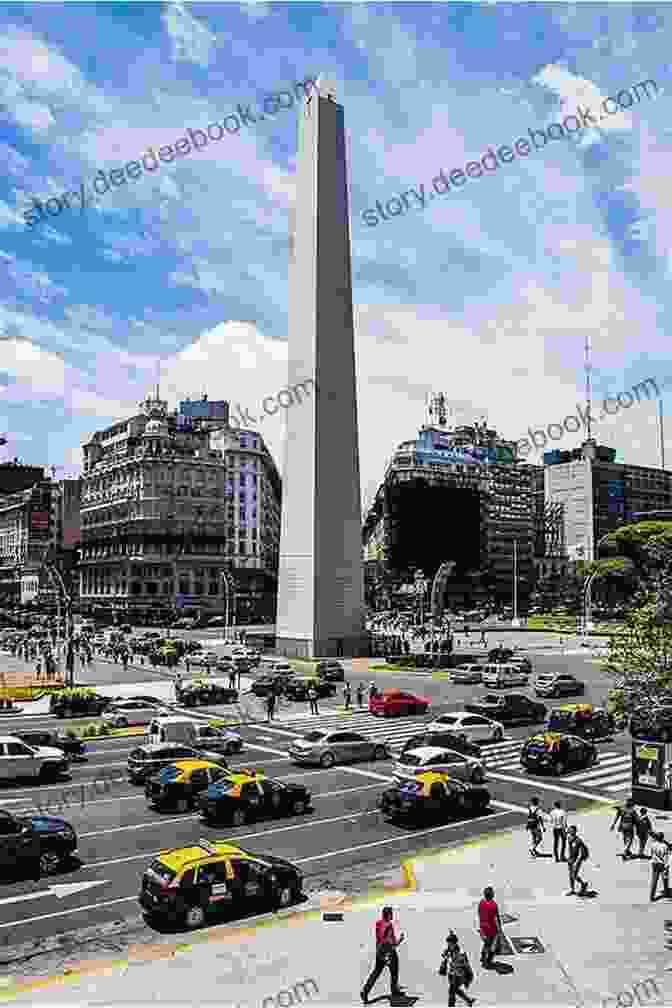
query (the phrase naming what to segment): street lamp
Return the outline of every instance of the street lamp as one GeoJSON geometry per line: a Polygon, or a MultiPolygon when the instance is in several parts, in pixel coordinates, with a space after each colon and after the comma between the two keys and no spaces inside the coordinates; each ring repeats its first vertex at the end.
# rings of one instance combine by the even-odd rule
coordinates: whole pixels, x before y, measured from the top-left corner
{"type": "Polygon", "coordinates": [[[427,589],[428,581],[425,577],[423,571],[420,570],[416,571],[414,576],[415,586],[415,592],[419,600],[420,626],[424,625],[424,597],[427,589]]]}
{"type": "Polygon", "coordinates": [[[514,609],[512,622],[512,626],[516,628],[520,627],[521,622],[518,616],[518,565],[517,542],[515,538],[513,541],[513,605],[514,609]]]}
{"type": "MultiPolygon", "coordinates": [[[[584,638],[589,630],[594,629],[594,624],[591,617],[592,613],[592,586],[595,578],[599,572],[595,570],[586,580],[583,589],[583,632],[584,638]]],[[[602,536],[596,544],[594,549],[595,559],[598,559],[599,550],[601,545],[612,533],[610,532],[602,536]]]]}
{"type": "Polygon", "coordinates": [[[225,639],[228,640],[229,636],[230,614],[231,608],[230,604],[231,598],[231,594],[233,590],[229,582],[229,576],[226,571],[220,571],[220,577],[224,584],[226,590],[225,603],[225,639]]]}

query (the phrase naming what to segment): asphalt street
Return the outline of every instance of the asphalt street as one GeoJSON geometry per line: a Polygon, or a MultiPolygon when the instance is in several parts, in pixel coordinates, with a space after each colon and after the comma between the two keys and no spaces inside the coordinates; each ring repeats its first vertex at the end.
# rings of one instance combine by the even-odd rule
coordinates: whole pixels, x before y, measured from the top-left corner
{"type": "MultiPolygon", "coordinates": [[[[532,778],[521,770],[518,759],[521,741],[531,733],[531,727],[508,730],[503,742],[483,746],[492,804],[488,814],[475,819],[422,829],[404,828],[384,821],[377,811],[378,795],[392,780],[392,762],[384,761],[336,767],[330,770],[295,767],[285,752],[291,740],[312,726],[345,726],[388,741],[397,752],[405,740],[440,712],[460,708],[466,698],[485,692],[483,687],[453,685],[424,673],[375,673],[379,688],[394,685],[429,697],[433,704],[428,715],[393,719],[375,718],[366,711],[343,712],[339,699],[321,703],[318,717],[306,714],[306,703],[281,707],[277,721],[243,726],[244,753],[230,760],[230,766],[253,767],[279,779],[305,782],[313,794],[313,810],[302,816],[254,823],[236,829],[205,827],[198,815],[155,812],[147,807],[143,789],[127,782],[126,759],[141,739],[97,739],[88,743],[87,761],[73,764],[71,779],[53,786],[4,786],[0,792],[0,807],[18,813],[45,807],[69,820],[79,835],[78,861],[68,870],[38,882],[17,882],[0,886],[0,943],[13,945],[58,933],[139,916],[137,900],[141,873],[158,850],[190,844],[202,837],[234,840],[251,849],[280,855],[303,867],[309,887],[311,877],[365,863],[384,856],[401,856],[433,846],[447,845],[522,822],[531,795],[538,794],[546,807],[560,797],[569,811],[587,801],[612,801],[628,794],[630,775],[629,738],[623,734],[600,745],[600,762],[590,770],[559,778],[532,778]]],[[[536,671],[566,668],[587,682],[586,700],[603,703],[608,681],[595,662],[579,656],[540,654],[532,658],[536,671]]],[[[16,731],[20,725],[62,727],[62,723],[48,716],[40,718],[0,717],[0,731],[16,731]]],[[[98,662],[93,671],[96,681],[121,682],[122,667],[98,662]]],[[[141,680],[138,670],[129,669],[127,682],[144,682],[143,691],[149,693],[156,678],[147,668],[141,680]]],[[[352,684],[372,678],[372,674],[349,677],[352,684]]]]}

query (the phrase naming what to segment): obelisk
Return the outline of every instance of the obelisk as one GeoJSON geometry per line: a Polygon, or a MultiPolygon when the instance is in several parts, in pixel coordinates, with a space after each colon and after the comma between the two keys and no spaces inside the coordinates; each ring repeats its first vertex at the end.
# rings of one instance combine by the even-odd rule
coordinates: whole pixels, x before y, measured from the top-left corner
{"type": "Polygon", "coordinates": [[[276,649],[285,656],[314,657],[365,655],[361,510],[351,273],[351,261],[344,111],[335,100],[335,85],[321,76],[315,91],[300,108],[294,227],[290,250],[289,285],[289,388],[313,380],[312,394],[304,394],[286,411],[287,433],[283,476],[276,649]]]}

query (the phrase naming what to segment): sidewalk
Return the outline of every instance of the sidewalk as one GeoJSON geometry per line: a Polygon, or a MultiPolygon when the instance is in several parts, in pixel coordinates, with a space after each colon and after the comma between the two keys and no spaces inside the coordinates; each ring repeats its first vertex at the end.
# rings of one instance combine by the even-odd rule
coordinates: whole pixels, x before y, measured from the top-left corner
{"type": "MultiPolygon", "coordinates": [[[[455,929],[476,973],[470,992],[479,1005],[599,1005],[610,998],[620,1006],[655,1002],[654,995],[642,1001],[628,992],[642,990],[642,982],[653,977],[664,1003],[672,1003],[672,974],[664,972],[672,957],[665,949],[664,921],[672,908],[669,900],[648,903],[649,862],[621,863],[619,834],[608,832],[612,810],[593,809],[571,818],[590,847],[591,858],[585,875],[597,895],[583,899],[567,896],[567,868],[547,858],[531,861],[524,828],[484,836],[477,841],[410,861],[380,890],[341,901],[336,893],[315,894],[303,907],[266,917],[252,926],[220,926],[129,949],[123,961],[76,964],[66,978],[7,979],[0,987],[0,998],[26,1004],[144,1004],[168,1001],[173,1005],[212,1002],[278,1008],[308,1000],[339,1005],[358,1005],[359,991],[371,967],[373,925],[382,904],[393,904],[408,939],[400,949],[401,983],[420,1006],[447,1004],[447,985],[437,972],[445,935],[455,929]],[[495,960],[512,968],[486,971],[479,966],[480,941],[475,928],[475,907],[485,884],[494,885],[511,950],[495,960]],[[324,910],[343,912],[343,921],[322,919],[324,910]]],[[[382,976],[371,997],[388,1004],[386,976],[382,976]]],[[[672,838],[672,818],[654,823],[672,838]]]]}

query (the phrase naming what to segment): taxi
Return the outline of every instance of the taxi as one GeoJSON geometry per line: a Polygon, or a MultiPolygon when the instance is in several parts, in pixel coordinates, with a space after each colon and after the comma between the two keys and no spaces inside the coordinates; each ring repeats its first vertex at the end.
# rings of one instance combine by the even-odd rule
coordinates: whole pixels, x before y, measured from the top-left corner
{"type": "Polygon", "coordinates": [[[211,913],[229,907],[236,913],[247,913],[251,909],[263,908],[278,909],[289,906],[301,897],[304,879],[299,869],[284,859],[266,854],[258,855],[230,842],[200,839],[196,844],[186,847],[161,851],[144,872],[138,901],[150,919],[162,919],[183,924],[192,929],[202,926],[211,913]]]}
{"type": "Polygon", "coordinates": [[[253,771],[229,772],[226,777],[210,785],[205,792],[198,795],[196,803],[205,822],[212,825],[216,822],[226,822],[236,826],[243,826],[248,820],[281,815],[302,815],[310,805],[311,794],[303,784],[287,783],[267,778],[265,774],[253,771]]]}
{"type": "Polygon", "coordinates": [[[384,816],[422,822],[428,819],[443,821],[481,813],[488,807],[491,799],[490,793],[486,787],[462,782],[450,777],[447,773],[427,772],[399,782],[396,786],[383,791],[379,805],[384,816]]]}
{"type": "Polygon", "coordinates": [[[596,763],[598,758],[596,746],[586,739],[571,735],[548,731],[531,736],[523,745],[520,760],[523,767],[530,772],[552,772],[559,776],[569,770],[573,771],[591,767],[596,763]]]}
{"type": "Polygon", "coordinates": [[[146,783],[145,792],[149,806],[161,811],[169,809],[184,813],[195,807],[197,795],[207,789],[209,785],[227,777],[229,772],[212,761],[201,759],[178,760],[164,768],[146,783]]]}
{"type": "Polygon", "coordinates": [[[602,739],[612,737],[615,731],[614,718],[602,708],[595,708],[590,704],[566,704],[552,709],[547,720],[547,726],[549,730],[563,734],[569,734],[579,737],[590,739],[602,739]]]}

